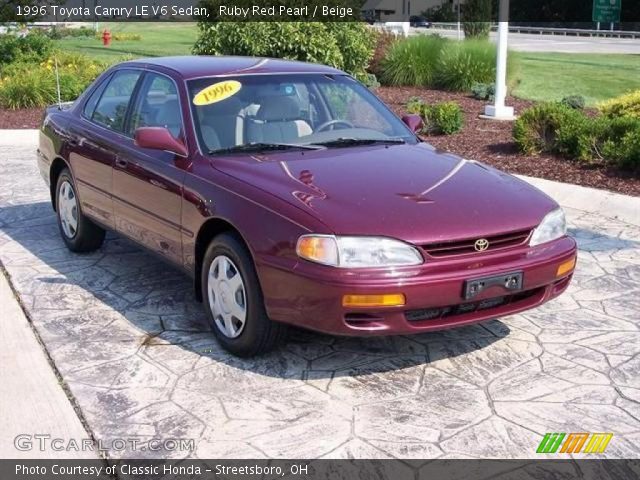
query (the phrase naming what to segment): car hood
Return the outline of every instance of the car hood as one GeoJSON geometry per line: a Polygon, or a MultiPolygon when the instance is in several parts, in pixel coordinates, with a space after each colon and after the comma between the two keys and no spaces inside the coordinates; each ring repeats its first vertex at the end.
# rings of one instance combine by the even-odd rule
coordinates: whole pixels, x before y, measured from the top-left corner
{"type": "Polygon", "coordinates": [[[389,236],[414,243],[423,243],[487,236],[535,227],[557,204],[543,193],[521,180],[488,166],[436,150],[427,144],[376,146],[266,153],[259,155],[212,158],[212,165],[226,173],[266,191],[312,214],[337,234],[389,236]]]}

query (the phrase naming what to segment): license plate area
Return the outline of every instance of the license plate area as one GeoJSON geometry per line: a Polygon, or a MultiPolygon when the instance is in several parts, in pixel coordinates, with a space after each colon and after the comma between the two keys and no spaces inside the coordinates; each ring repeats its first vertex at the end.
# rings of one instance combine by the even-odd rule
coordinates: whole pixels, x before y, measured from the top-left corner
{"type": "Polygon", "coordinates": [[[470,280],[466,280],[464,284],[464,291],[463,293],[465,301],[471,299],[478,295],[490,287],[500,286],[507,291],[512,292],[516,292],[522,289],[523,285],[523,272],[512,272],[509,273],[470,280]]]}

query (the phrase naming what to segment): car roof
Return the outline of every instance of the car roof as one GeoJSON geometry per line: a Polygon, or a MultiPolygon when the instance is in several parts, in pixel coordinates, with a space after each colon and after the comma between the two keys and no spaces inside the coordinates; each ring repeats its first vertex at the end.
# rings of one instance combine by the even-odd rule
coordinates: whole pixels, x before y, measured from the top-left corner
{"type": "Polygon", "coordinates": [[[278,59],[255,57],[229,56],[174,56],[170,57],[163,57],[145,58],[124,62],[119,65],[125,65],[145,67],[162,67],[170,69],[178,73],[185,79],[209,76],[237,74],[253,74],[302,73],[339,74],[345,74],[342,71],[325,65],[278,59]]]}

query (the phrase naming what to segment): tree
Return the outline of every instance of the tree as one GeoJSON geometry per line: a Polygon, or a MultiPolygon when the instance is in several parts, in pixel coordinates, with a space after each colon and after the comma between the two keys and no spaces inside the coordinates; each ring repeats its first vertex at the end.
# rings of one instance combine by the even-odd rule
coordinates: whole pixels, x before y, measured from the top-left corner
{"type": "Polygon", "coordinates": [[[464,5],[464,9],[462,13],[463,29],[465,34],[465,38],[488,38],[490,30],[490,23],[492,16],[492,0],[467,0],[464,5]]]}

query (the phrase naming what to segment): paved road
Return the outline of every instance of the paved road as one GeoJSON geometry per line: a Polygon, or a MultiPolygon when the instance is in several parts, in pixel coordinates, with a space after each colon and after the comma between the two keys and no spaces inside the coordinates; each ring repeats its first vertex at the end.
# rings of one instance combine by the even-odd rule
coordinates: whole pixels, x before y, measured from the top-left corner
{"type": "MultiPolygon", "coordinates": [[[[627,39],[592,37],[585,37],[529,34],[509,33],[509,48],[519,51],[536,52],[590,53],[598,53],[609,54],[613,53],[632,54],[640,54],[640,39],[627,39]]],[[[456,38],[458,33],[454,30],[434,29],[412,29],[412,34],[436,33],[451,38],[456,38]]],[[[493,31],[490,38],[495,41],[496,35],[493,31]]]]}
{"type": "Polygon", "coordinates": [[[196,450],[110,451],[112,457],[152,456],[187,457],[364,457],[369,458],[536,457],[535,450],[545,432],[615,432],[605,456],[640,458],[640,227],[574,209],[567,209],[572,232],[581,247],[574,283],[562,298],[533,311],[445,332],[406,337],[348,339],[298,332],[281,351],[254,360],[240,360],[222,352],[212,339],[199,304],[193,301],[190,280],[113,234],[100,251],[85,256],[68,253],[59,237],[46,190],[36,171],[33,143],[6,145],[0,168],[0,257],[47,348],[85,416],[95,437],[106,444],[124,436],[138,439],[195,438],[196,450]]]}

